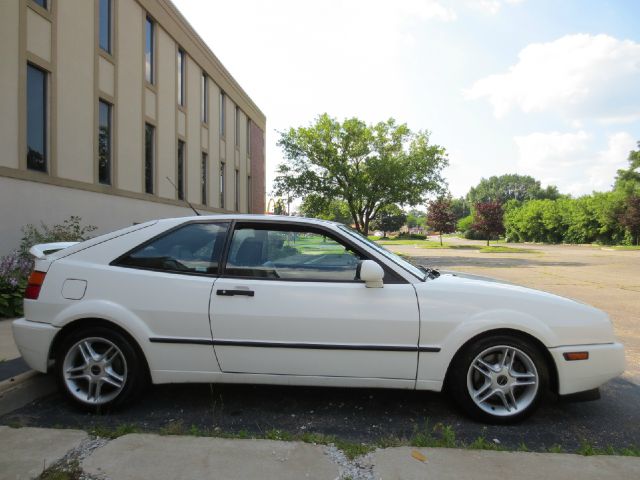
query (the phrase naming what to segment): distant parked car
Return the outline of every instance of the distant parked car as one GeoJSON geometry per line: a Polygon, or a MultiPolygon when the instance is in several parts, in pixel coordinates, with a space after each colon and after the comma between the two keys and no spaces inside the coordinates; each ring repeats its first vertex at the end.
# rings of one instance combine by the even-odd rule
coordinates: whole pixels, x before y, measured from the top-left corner
{"type": "Polygon", "coordinates": [[[302,218],[244,215],[219,215],[151,221],[80,243],[33,247],[32,252],[38,257],[26,291],[25,318],[13,322],[15,340],[26,362],[39,372],[54,370],[66,395],[81,406],[93,409],[120,405],[134,398],[147,383],[205,382],[397,388],[440,391],[444,386],[466,412],[483,421],[506,423],[522,419],[535,409],[546,389],[565,395],[595,389],[624,370],[624,347],[616,342],[608,315],[590,306],[551,294],[481,278],[416,267],[341,224],[302,218]],[[46,251],[64,248],[47,256],[46,251]]]}

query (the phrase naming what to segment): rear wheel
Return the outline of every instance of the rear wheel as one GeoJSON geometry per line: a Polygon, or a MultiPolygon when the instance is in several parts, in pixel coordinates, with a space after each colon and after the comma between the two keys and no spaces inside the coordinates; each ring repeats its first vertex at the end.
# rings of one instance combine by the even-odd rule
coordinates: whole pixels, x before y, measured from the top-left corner
{"type": "Polygon", "coordinates": [[[129,339],[119,332],[105,327],[83,328],[73,332],[63,340],[56,359],[58,378],[63,390],[72,401],[86,409],[94,411],[108,409],[122,404],[139,394],[146,383],[146,373],[139,355],[129,339]]]}
{"type": "Polygon", "coordinates": [[[508,335],[498,335],[477,340],[471,344],[454,359],[449,380],[450,390],[458,404],[473,418],[486,422],[503,424],[516,422],[530,415],[538,406],[547,389],[549,376],[545,358],[536,345],[526,339],[508,335]]]}

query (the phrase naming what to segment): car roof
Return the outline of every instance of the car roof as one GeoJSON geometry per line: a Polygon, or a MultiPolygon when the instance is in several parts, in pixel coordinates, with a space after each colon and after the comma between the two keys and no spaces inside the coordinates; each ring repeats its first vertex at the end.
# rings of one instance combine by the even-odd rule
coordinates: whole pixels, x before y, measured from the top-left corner
{"type": "Polygon", "coordinates": [[[278,215],[252,214],[215,214],[211,215],[189,216],[182,217],[166,218],[158,221],[165,223],[173,223],[178,224],[191,221],[216,220],[233,220],[268,221],[274,222],[272,221],[293,222],[291,223],[300,222],[321,225],[330,225],[334,226],[340,224],[336,222],[314,218],[278,215]]]}

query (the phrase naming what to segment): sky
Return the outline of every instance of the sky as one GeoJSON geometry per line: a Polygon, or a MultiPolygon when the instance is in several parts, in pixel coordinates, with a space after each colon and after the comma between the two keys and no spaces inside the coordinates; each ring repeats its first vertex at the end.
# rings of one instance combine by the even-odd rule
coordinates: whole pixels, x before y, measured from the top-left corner
{"type": "Polygon", "coordinates": [[[627,158],[640,136],[640,0],[180,0],[173,2],[266,116],[267,195],[282,155],[276,144],[281,130],[308,125],[322,112],[340,120],[354,116],[373,124],[391,117],[415,130],[431,131],[431,142],[445,147],[450,162],[444,173],[453,196],[463,196],[483,178],[508,173],[526,174],[575,196],[610,189],[617,169],[628,165],[627,158]]]}

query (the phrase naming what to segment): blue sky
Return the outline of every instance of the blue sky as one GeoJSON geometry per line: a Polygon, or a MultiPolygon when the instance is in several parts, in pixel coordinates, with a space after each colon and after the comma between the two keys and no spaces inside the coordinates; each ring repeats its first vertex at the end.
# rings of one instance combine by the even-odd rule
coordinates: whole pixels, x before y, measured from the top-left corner
{"type": "Polygon", "coordinates": [[[282,156],[276,145],[277,131],[308,124],[323,111],[339,119],[356,116],[372,123],[392,117],[416,130],[430,129],[432,141],[448,149],[450,164],[445,173],[451,192],[458,197],[484,177],[506,173],[531,174],[545,184],[554,183],[564,192],[577,195],[610,188],[617,168],[625,166],[627,156],[640,137],[640,1],[550,0],[322,0],[244,0],[224,1],[174,0],[175,4],[267,116],[267,187],[282,156]]]}

